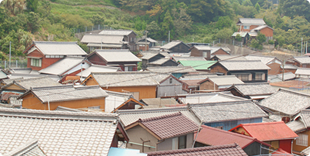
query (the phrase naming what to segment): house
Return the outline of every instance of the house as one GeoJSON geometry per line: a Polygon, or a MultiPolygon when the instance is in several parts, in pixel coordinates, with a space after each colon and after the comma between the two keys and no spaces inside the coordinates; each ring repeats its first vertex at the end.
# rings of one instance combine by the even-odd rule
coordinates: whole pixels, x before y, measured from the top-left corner
{"type": "Polygon", "coordinates": [[[164,67],[160,66],[161,67],[149,67],[145,70],[156,73],[171,73],[174,77],[179,78],[186,74],[194,72],[196,72],[196,70],[190,66],[168,66],[164,67]]]}
{"type": "Polygon", "coordinates": [[[259,100],[264,99],[268,97],[274,93],[277,92],[277,89],[273,87],[266,83],[250,83],[246,84],[235,84],[230,87],[231,88],[226,89],[226,91],[230,91],[233,95],[250,99],[255,100],[259,100]]]}
{"type": "Polygon", "coordinates": [[[242,55],[213,55],[211,58],[211,60],[216,61],[232,60],[248,60],[242,55]]]}
{"type": "Polygon", "coordinates": [[[238,22],[237,23],[238,27],[239,25],[238,32],[249,32],[255,28],[259,27],[260,26],[266,25],[265,21],[263,19],[255,18],[239,18],[238,22]]]}
{"type": "Polygon", "coordinates": [[[79,73],[84,69],[86,69],[90,67],[91,63],[88,61],[83,57],[70,57],[72,56],[61,59],[48,67],[47,67],[38,71],[41,74],[52,75],[61,76],[59,77],[66,76],[74,76],[79,73]]]}
{"type": "Polygon", "coordinates": [[[298,68],[295,73],[297,79],[298,78],[309,78],[310,76],[310,68],[298,68]]]}
{"type": "Polygon", "coordinates": [[[288,73],[284,73],[275,75],[269,75],[268,78],[268,82],[270,82],[270,85],[275,82],[279,82],[292,80],[295,79],[295,74],[294,74],[290,72],[286,72],[288,73]]]}
{"type": "Polygon", "coordinates": [[[215,128],[203,125],[202,124],[201,129],[198,133],[195,133],[195,138],[197,138],[195,143],[195,147],[210,146],[217,146],[231,144],[235,143],[239,145],[246,153],[248,155],[254,155],[269,154],[269,150],[267,149],[271,146],[270,145],[258,140],[255,138],[248,136],[236,133],[215,128]]]}
{"type": "Polygon", "coordinates": [[[175,100],[177,99],[171,98],[149,98],[147,99],[141,99],[140,101],[146,105],[146,106],[142,107],[145,109],[161,108],[166,107],[172,107],[185,106],[180,104],[175,100]]]}
{"type": "Polygon", "coordinates": [[[273,38],[273,31],[275,30],[267,25],[262,25],[260,26],[259,26],[251,30],[250,33],[251,37],[254,36],[252,37],[256,37],[259,33],[265,35],[266,37],[266,41],[274,39],[273,38]]]}
{"type": "Polygon", "coordinates": [[[142,61],[127,49],[118,49],[120,50],[114,49],[104,50],[100,49],[96,49],[95,51],[87,56],[87,58],[91,63],[99,65],[108,65],[116,67],[120,67],[122,70],[123,71],[137,71],[137,63],[142,61]]]}
{"type": "Polygon", "coordinates": [[[145,107],[145,105],[133,97],[132,94],[124,93],[109,91],[105,90],[108,95],[105,99],[105,112],[113,113],[119,110],[136,109],[140,109],[145,107]]]}
{"type": "Polygon", "coordinates": [[[214,90],[212,91],[224,90],[230,87],[234,84],[244,84],[243,82],[234,75],[225,75],[223,76],[210,76],[207,78],[199,82],[198,81],[199,86],[199,90],[214,90]]]}
{"type": "Polygon", "coordinates": [[[109,95],[98,86],[75,87],[71,85],[67,85],[65,86],[43,87],[33,88],[22,95],[17,99],[22,99],[22,107],[27,109],[50,110],[55,110],[59,106],[71,108],[84,108],[101,109],[103,112],[105,108],[105,98],[109,95]]]}
{"type": "Polygon", "coordinates": [[[183,82],[178,79],[172,75],[171,74],[167,75],[168,74],[161,73],[162,76],[166,76],[165,75],[167,76],[162,78],[163,79],[158,79],[159,81],[158,80],[159,85],[157,87],[157,96],[155,96],[159,98],[166,97],[175,97],[179,94],[183,94],[187,92],[183,90],[183,82]]]}
{"type": "Polygon", "coordinates": [[[204,61],[207,60],[203,57],[193,57],[187,56],[189,57],[175,56],[170,56],[177,62],[179,62],[181,60],[196,61],[204,61]]]}
{"type": "Polygon", "coordinates": [[[160,50],[163,51],[170,53],[189,53],[190,49],[189,51],[190,47],[186,44],[181,41],[177,40],[176,41],[172,41],[168,43],[163,46],[160,47],[160,50]]]}
{"type": "Polygon", "coordinates": [[[161,59],[151,62],[149,62],[148,66],[154,67],[167,66],[178,66],[179,64],[170,58],[161,58],[161,59]]]}
{"type": "Polygon", "coordinates": [[[228,92],[210,92],[212,93],[207,93],[191,94],[187,94],[179,95],[178,99],[181,103],[185,104],[189,104],[206,103],[222,102],[235,101],[247,100],[249,99],[238,97],[239,96],[234,96],[228,92]]]}
{"type": "Polygon", "coordinates": [[[228,60],[224,61],[220,61],[214,64],[209,67],[211,69],[210,72],[213,73],[220,73],[226,75],[234,75],[244,82],[246,83],[251,82],[267,82],[268,78],[268,71],[270,68],[259,60],[228,60]]]}
{"type": "Polygon", "coordinates": [[[142,148],[142,152],[160,151],[180,149],[191,148],[194,142],[194,132],[198,130],[199,126],[185,116],[180,112],[172,114],[156,117],[152,117],[144,119],[139,119],[126,127],[125,130],[128,135],[130,140],[127,144],[126,148],[137,149],[141,149],[141,145],[143,144],[142,148]]]}
{"type": "Polygon", "coordinates": [[[204,125],[219,128],[224,130],[228,130],[242,123],[258,123],[262,122],[262,118],[268,116],[264,111],[253,102],[249,100],[241,100],[239,101],[235,101],[206,103],[192,104],[188,104],[188,106],[201,121],[204,125]]]}
{"type": "Polygon", "coordinates": [[[150,48],[155,47],[155,46],[157,42],[157,41],[153,39],[148,37],[149,38],[144,38],[146,37],[139,39],[137,43],[137,44],[139,48],[138,50],[143,51],[148,51],[149,49],[150,48]]]}
{"type": "Polygon", "coordinates": [[[183,83],[183,89],[189,91],[187,92],[195,91],[199,91],[199,85],[198,83],[203,80],[210,76],[214,76],[216,74],[212,74],[205,72],[200,72],[202,73],[196,72],[194,73],[189,73],[184,75],[179,78],[183,83]]]}
{"type": "Polygon", "coordinates": [[[310,83],[309,82],[305,80],[296,79],[294,80],[283,81],[277,82],[273,82],[269,84],[275,88],[279,89],[280,88],[294,90],[303,90],[304,88],[308,88],[308,86],[306,86],[310,83]]]}
{"type": "Polygon", "coordinates": [[[298,137],[293,143],[293,151],[295,152],[299,152],[299,153],[305,150],[309,147],[310,143],[310,137],[309,139],[310,133],[309,129],[310,127],[309,123],[310,115],[310,110],[302,110],[295,118],[293,121],[287,123],[287,126],[293,130],[298,136],[298,137]]]}
{"type": "Polygon", "coordinates": [[[89,76],[92,72],[118,72],[122,71],[120,67],[116,67],[101,65],[91,64],[90,67],[86,68],[88,69],[83,69],[82,72],[81,72],[75,75],[82,77],[80,78],[85,78],[89,76]]]}
{"type": "Polygon", "coordinates": [[[310,68],[310,57],[302,56],[295,56],[295,57],[290,59],[285,63],[287,64],[291,64],[298,67],[306,68],[310,68]]]}
{"type": "Polygon", "coordinates": [[[298,67],[294,65],[290,64],[284,64],[284,68],[283,66],[281,66],[281,70],[285,72],[284,73],[290,72],[295,73],[298,67]]]}
{"type": "Polygon", "coordinates": [[[266,143],[271,145],[271,149],[272,148],[276,150],[280,148],[289,153],[292,153],[292,144],[293,140],[297,138],[299,136],[294,132],[282,121],[278,122],[259,123],[255,123],[241,124],[235,127],[228,131],[239,133],[245,135],[250,136],[266,143]]]}
{"type": "Polygon", "coordinates": [[[11,83],[15,80],[21,80],[25,78],[22,77],[18,77],[20,78],[16,78],[2,79],[1,82],[1,89],[4,85],[5,86],[11,83]]]}
{"type": "Polygon", "coordinates": [[[185,66],[189,66],[193,67],[196,71],[210,71],[210,67],[216,63],[218,61],[214,61],[200,60],[179,60],[178,63],[179,61],[180,65],[185,66]]]}
{"type": "Polygon", "coordinates": [[[235,41],[236,40],[236,36],[240,35],[241,39],[241,43],[244,45],[249,41],[250,37],[249,33],[247,32],[234,32],[232,35],[233,40],[235,41]]]}
{"type": "Polygon", "coordinates": [[[190,56],[193,57],[204,57],[205,59],[210,60],[211,54],[211,50],[210,46],[194,46],[188,50],[192,51],[191,52],[190,56]]]}
{"type": "Polygon", "coordinates": [[[158,52],[144,52],[142,53],[143,57],[141,58],[142,60],[142,67],[144,71],[147,67],[148,67],[149,63],[165,58],[166,56],[165,54],[158,52]]]}
{"type": "Polygon", "coordinates": [[[268,56],[249,55],[248,55],[244,57],[248,60],[259,60],[263,63],[269,67],[270,67],[270,70],[268,71],[268,75],[274,75],[279,74],[283,72],[283,70],[281,70],[282,63],[281,60],[277,59],[276,57],[268,56]]]}
{"type": "MultiPolygon", "coordinates": [[[[16,79],[12,81],[8,84],[7,85],[2,87],[1,90],[1,101],[10,103],[10,100],[15,100],[19,96],[23,94],[29,90],[33,87],[44,87],[61,86],[61,84],[60,84],[54,80],[48,77],[37,77],[39,78],[23,79],[16,79]]],[[[20,103],[16,103],[19,105],[20,105],[20,103]]]]}
{"type": "Polygon", "coordinates": [[[158,82],[162,80],[167,77],[167,74],[161,75],[163,74],[158,74],[146,72],[109,72],[105,73],[101,72],[102,73],[93,73],[86,78],[83,82],[83,84],[89,86],[94,85],[98,85],[104,89],[105,90],[120,92],[131,93],[134,97],[134,98],[138,100],[146,98],[156,98],[156,89],[159,84],[158,82]]]}
{"type": "Polygon", "coordinates": [[[211,55],[230,55],[230,49],[226,47],[210,47],[211,49],[211,55]]]}
{"type": "Polygon", "coordinates": [[[129,46],[127,41],[125,41],[125,37],[121,35],[113,35],[95,34],[85,34],[82,38],[80,42],[87,45],[88,49],[88,54],[96,49],[129,49],[129,46]]]}
{"type": "Polygon", "coordinates": [[[131,51],[136,51],[138,50],[137,47],[136,43],[137,39],[136,40],[137,35],[134,31],[130,30],[101,30],[103,31],[99,32],[100,35],[111,36],[121,36],[123,37],[125,42],[127,42],[128,46],[130,50],[131,51]]]}
{"type": "Polygon", "coordinates": [[[88,54],[75,42],[60,42],[40,41],[34,41],[32,45],[27,48],[23,53],[28,56],[27,57],[27,68],[31,68],[33,70],[38,70],[36,71],[43,69],[68,56],[80,56],[84,57],[88,54]]]}
{"type": "Polygon", "coordinates": [[[151,152],[147,153],[148,155],[149,156],[176,156],[180,155],[184,156],[203,155],[229,155],[247,156],[247,155],[238,144],[234,143],[234,144],[227,145],[211,146],[207,147],[191,148],[187,149],[171,150],[163,151],[151,152]]]}
{"type": "Polygon", "coordinates": [[[81,155],[108,155],[110,147],[118,147],[118,142],[128,142],[129,139],[117,115],[118,114],[106,113],[75,112],[57,111],[31,110],[25,109],[8,109],[0,108],[0,113],[1,129],[0,140],[1,144],[0,149],[0,154],[5,155],[15,155],[18,150],[23,151],[28,151],[24,148],[29,146],[28,150],[33,149],[35,153],[25,153],[25,155],[39,155],[39,149],[43,151],[44,154],[49,155],[66,155],[70,156],[81,155]],[[28,143],[33,139],[37,140],[39,144],[35,144],[35,142],[28,143]]]}
{"type": "Polygon", "coordinates": [[[292,119],[299,113],[303,110],[308,109],[310,106],[310,95],[290,90],[284,89],[278,89],[280,90],[269,97],[261,101],[260,100],[259,106],[269,110],[270,111],[281,116],[283,119],[283,117],[287,117],[290,119],[292,119]]]}

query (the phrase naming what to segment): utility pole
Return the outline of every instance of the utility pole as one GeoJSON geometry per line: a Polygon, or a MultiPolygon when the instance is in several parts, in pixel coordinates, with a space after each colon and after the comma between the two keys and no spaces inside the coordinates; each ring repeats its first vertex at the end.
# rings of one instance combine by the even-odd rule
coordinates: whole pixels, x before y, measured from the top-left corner
{"type": "Polygon", "coordinates": [[[11,66],[11,42],[10,40],[9,51],[9,69],[11,66]]]}
{"type": "Polygon", "coordinates": [[[306,48],[305,52],[307,55],[307,40],[306,43],[306,48]]]}
{"type": "Polygon", "coordinates": [[[303,53],[302,45],[303,43],[303,38],[301,38],[301,56],[303,53]]]}
{"type": "Polygon", "coordinates": [[[147,40],[147,35],[148,31],[146,29],[145,34],[146,32],[145,45],[145,51],[147,51],[147,45],[148,47],[147,40]]]}
{"type": "Polygon", "coordinates": [[[168,44],[170,41],[170,31],[169,29],[168,38],[168,44]]]}
{"type": "Polygon", "coordinates": [[[144,153],[144,143],[149,142],[151,141],[149,140],[145,141],[141,138],[140,138],[142,141],[142,153],[144,153]]]}

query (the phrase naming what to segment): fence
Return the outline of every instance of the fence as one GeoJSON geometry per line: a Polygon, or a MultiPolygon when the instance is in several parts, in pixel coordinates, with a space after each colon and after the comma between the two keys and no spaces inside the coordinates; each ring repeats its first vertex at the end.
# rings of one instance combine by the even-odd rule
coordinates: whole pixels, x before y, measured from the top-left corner
{"type": "Polygon", "coordinates": [[[113,30],[113,28],[106,25],[94,25],[92,26],[86,27],[82,29],[80,28],[72,28],[72,30],[74,33],[78,33],[87,32],[99,30],[113,30]]]}
{"type": "Polygon", "coordinates": [[[12,60],[11,62],[4,60],[6,61],[0,61],[0,65],[3,69],[10,68],[26,68],[27,66],[27,60],[12,60]]]}

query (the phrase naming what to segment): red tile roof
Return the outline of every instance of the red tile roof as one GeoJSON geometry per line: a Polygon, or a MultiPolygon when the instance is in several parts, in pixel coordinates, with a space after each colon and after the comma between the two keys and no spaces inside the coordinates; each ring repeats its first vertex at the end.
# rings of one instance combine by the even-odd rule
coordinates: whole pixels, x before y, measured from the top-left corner
{"type": "MultiPolygon", "coordinates": [[[[211,146],[218,145],[224,145],[229,144],[236,143],[242,148],[244,148],[254,142],[259,142],[257,143],[263,144],[267,146],[271,146],[258,140],[252,137],[236,133],[219,129],[203,125],[202,124],[202,128],[198,134],[196,141],[207,145],[213,145],[211,146]]],[[[196,134],[195,132],[195,138],[196,136],[197,132],[196,134]]]]}
{"type": "Polygon", "coordinates": [[[290,88],[302,88],[306,86],[306,85],[310,83],[306,81],[291,80],[289,81],[285,81],[270,83],[271,86],[281,87],[290,88]]]}
{"type": "Polygon", "coordinates": [[[146,154],[149,156],[207,156],[247,156],[247,154],[243,151],[241,147],[236,144],[229,144],[231,145],[212,146],[203,147],[195,148],[184,149],[174,150],[164,151],[150,152],[146,154]]]}
{"type": "Polygon", "coordinates": [[[241,127],[252,137],[256,138],[261,141],[265,141],[280,140],[297,138],[298,136],[295,132],[290,129],[283,121],[279,122],[275,122],[261,123],[241,124],[230,130],[228,131],[232,131],[240,127],[241,127]]]}
{"type": "Polygon", "coordinates": [[[276,155],[280,156],[282,155],[285,156],[295,156],[293,154],[289,153],[284,150],[280,148],[279,149],[272,153],[272,155],[278,156],[276,155]]]}
{"type": "Polygon", "coordinates": [[[173,114],[166,115],[144,119],[140,119],[127,127],[126,130],[136,126],[137,124],[141,124],[146,128],[156,135],[158,139],[163,140],[161,139],[171,138],[177,136],[184,135],[198,130],[199,126],[191,120],[186,117],[182,113],[178,112],[173,114]]]}

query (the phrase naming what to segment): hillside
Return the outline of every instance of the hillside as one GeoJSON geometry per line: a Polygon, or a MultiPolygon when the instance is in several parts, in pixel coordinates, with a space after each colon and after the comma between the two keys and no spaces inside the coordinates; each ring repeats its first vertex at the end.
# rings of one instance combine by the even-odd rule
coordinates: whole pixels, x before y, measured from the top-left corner
{"type": "MultiPolygon", "coordinates": [[[[310,39],[309,23],[310,17],[310,5],[308,1],[304,0],[280,0],[279,4],[272,0],[168,0],[66,0],[3,0],[0,5],[0,25],[0,59],[6,59],[6,55],[9,51],[9,43],[12,42],[12,54],[18,56],[23,56],[22,51],[34,40],[67,41],[77,41],[73,34],[80,31],[90,30],[96,25],[111,27],[115,29],[131,29],[138,33],[141,37],[144,31],[148,30],[148,36],[161,41],[167,41],[169,30],[172,40],[181,40],[185,42],[201,42],[210,43],[215,40],[221,39],[222,40],[230,38],[231,34],[237,30],[236,22],[238,18],[242,17],[249,18],[264,18],[265,22],[274,29],[274,36],[276,47],[281,47],[292,50],[296,49],[300,49],[300,40],[302,36],[304,42],[310,39]]],[[[249,43],[249,46],[254,46],[254,44],[249,43]]]]}

